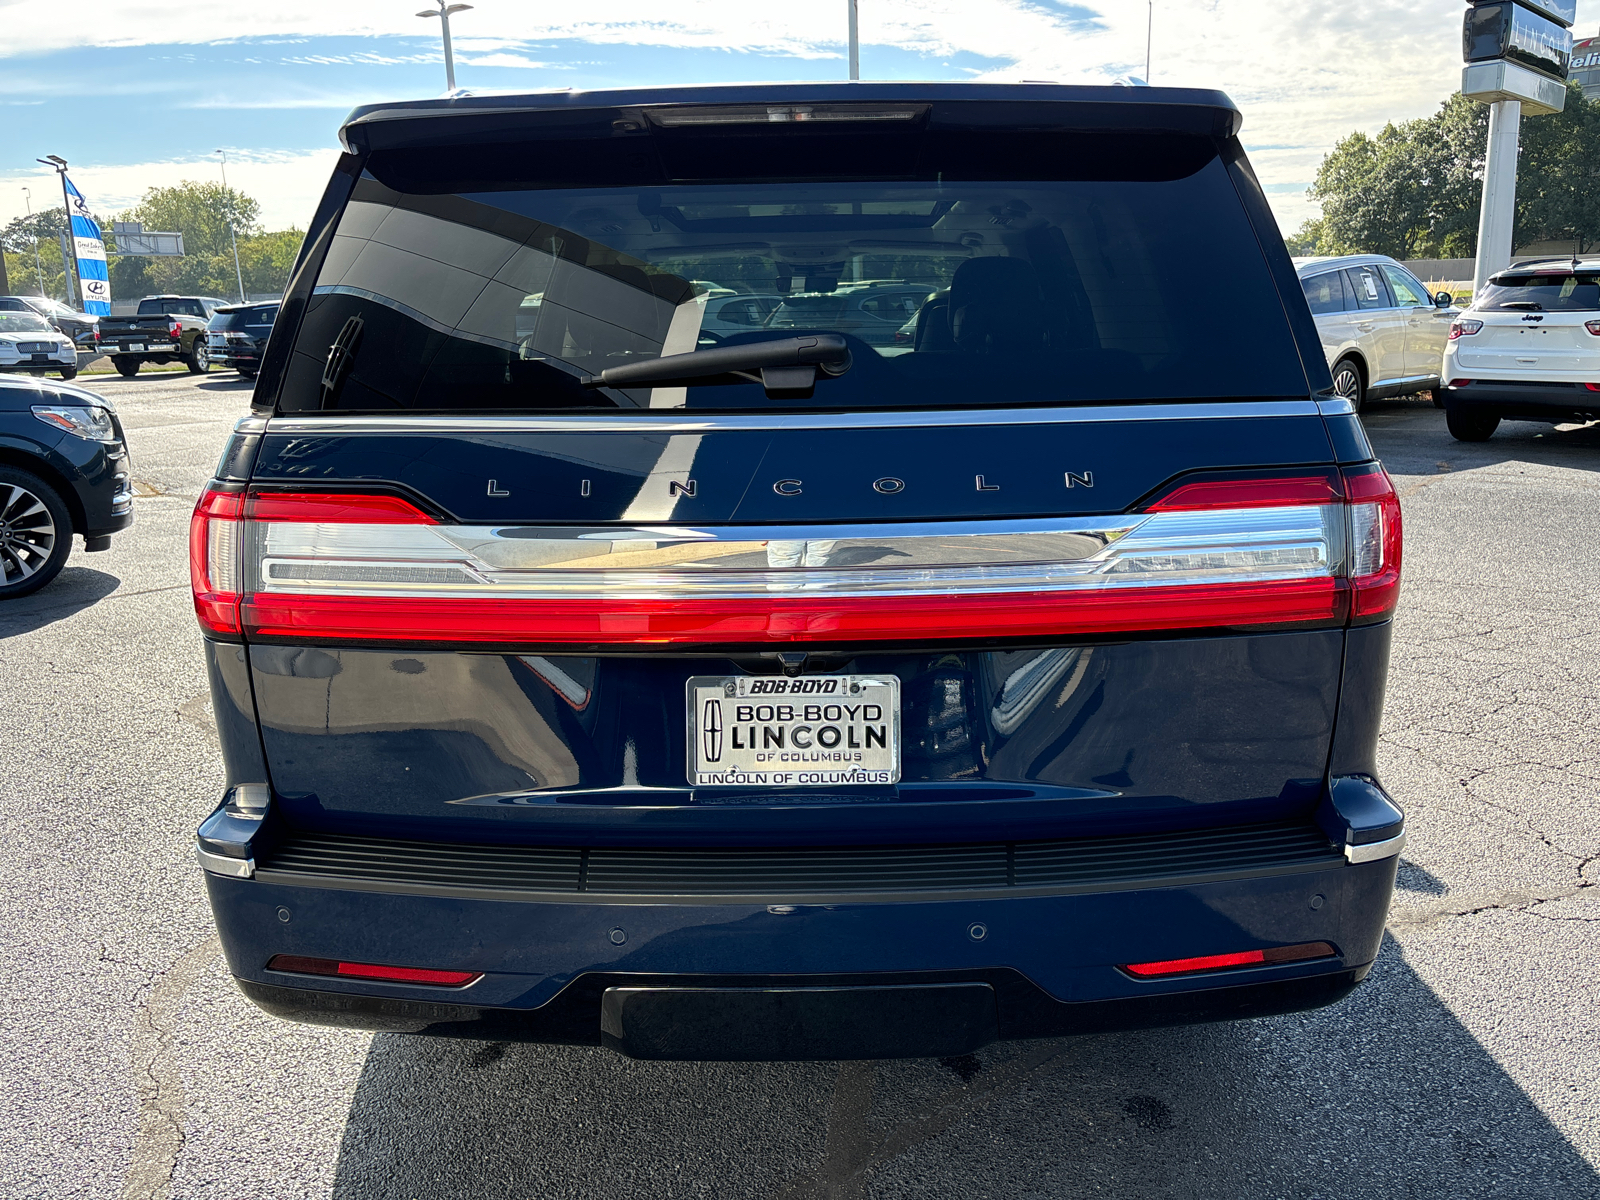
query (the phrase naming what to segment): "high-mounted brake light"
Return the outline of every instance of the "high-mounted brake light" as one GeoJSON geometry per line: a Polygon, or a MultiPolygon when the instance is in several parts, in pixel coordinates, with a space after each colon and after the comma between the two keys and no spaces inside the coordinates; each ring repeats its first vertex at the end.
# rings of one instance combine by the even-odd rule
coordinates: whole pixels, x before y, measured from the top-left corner
{"type": "Polygon", "coordinates": [[[689,106],[646,110],[649,120],[657,126],[672,128],[783,123],[894,122],[914,121],[926,111],[927,105],[896,105],[841,103],[836,104],[786,105],[731,105],[689,106]]]}
{"type": "Polygon", "coordinates": [[[266,965],[267,970],[293,973],[342,977],[346,978],[451,987],[466,986],[482,977],[481,973],[391,966],[279,954],[273,957],[266,965]]]}
{"type": "Polygon", "coordinates": [[[1202,474],[1178,480],[1138,511],[1102,517],[961,525],[734,529],[679,527],[582,529],[450,524],[393,495],[252,490],[246,498],[215,484],[196,509],[192,548],[197,612],[209,632],[269,640],[502,645],[722,645],[1043,637],[1295,625],[1332,626],[1381,618],[1393,609],[1399,577],[1399,510],[1386,476],[1375,466],[1202,474]]]}
{"type": "Polygon", "coordinates": [[[1185,975],[1246,967],[1283,964],[1331,957],[1336,954],[1334,947],[1324,941],[1297,945],[1189,958],[1123,965],[1122,970],[1139,978],[1155,978],[1185,975]]]}
{"type": "MultiPolygon", "coordinates": [[[[1449,340],[1457,340],[1462,337],[1476,335],[1483,327],[1483,321],[1472,319],[1460,319],[1453,322],[1449,329],[1448,336],[1449,340]]],[[[1590,332],[1596,332],[1592,328],[1590,332]]]]}

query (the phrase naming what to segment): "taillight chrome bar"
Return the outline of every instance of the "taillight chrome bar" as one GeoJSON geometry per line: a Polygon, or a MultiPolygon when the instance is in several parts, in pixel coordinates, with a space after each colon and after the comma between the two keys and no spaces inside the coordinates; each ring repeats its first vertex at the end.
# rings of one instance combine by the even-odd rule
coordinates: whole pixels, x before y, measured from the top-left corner
{"type": "Polygon", "coordinates": [[[1399,563],[1399,513],[1388,477],[1376,468],[1297,470],[1266,478],[1223,474],[1182,480],[1139,512],[1105,517],[907,524],[752,527],[617,526],[588,528],[440,523],[398,496],[210,490],[197,508],[191,550],[197,609],[208,630],[267,638],[531,644],[681,643],[718,644],[1005,636],[1064,636],[1125,631],[1343,622],[1351,613],[1377,620],[1393,608],[1399,563]]]}

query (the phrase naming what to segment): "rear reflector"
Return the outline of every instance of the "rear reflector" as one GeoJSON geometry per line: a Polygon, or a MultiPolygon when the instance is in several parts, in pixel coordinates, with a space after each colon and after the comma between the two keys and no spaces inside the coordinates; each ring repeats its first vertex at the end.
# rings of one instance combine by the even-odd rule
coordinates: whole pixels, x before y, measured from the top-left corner
{"type": "Polygon", "coordinates": [[[1392,612],[1399,580],[1400,525],[1397,499],[1381,466],[1299,469],[1252,477],[1226,472],[1180,479],[1140,511],[1095,518],[906,526],[737,529],[487,526],[444,524],[403,498],[370,494],[208,490],[195,510],[190,554],[197,612],[209,632],[266,639],[486,645],[749,644],[1071,636],[1128,632],[1346,623],[1392,612]]]}
{"type": "Polygon", "coordinates": [[[276,955],[267,964],[267,970],[295,973],[440,986],[458,987],[467,985],[482,977],[480,973],[390,966],[386,965],[348,962],[291,955],[276,955]]]}
{"type": "Polygon", "coordinates": [[[1121,970],[1141,978],[1150,978],[1192,974],[1255,966],[1274,965],[1332,957],[1336,952],[1330,944],[1323,942],[1207,956],[1124,965],[1121,970]]]}

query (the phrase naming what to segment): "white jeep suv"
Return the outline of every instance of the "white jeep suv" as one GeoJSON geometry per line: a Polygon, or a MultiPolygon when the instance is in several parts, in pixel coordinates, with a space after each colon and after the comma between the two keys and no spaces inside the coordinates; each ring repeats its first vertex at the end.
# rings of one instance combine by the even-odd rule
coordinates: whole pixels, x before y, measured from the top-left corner
{"type": "Polygon", "coordinates": [[[1590,258],[1521,263],[1493,276],[1469,308],[1452,323],[1444,363],[1445,387],[1441,390],[1449,431],[1459,441],[1486,441],[1504,418],[1549,422],[1590,421],[1600,417],[1600,260],[1590,258]]]}
{"type": "Polygon", "coordinates": [[[1334,381],[1335,391],[1359,410],[1365,400],[1432,390],[1439,384],[1442,359],[1451,322],[1458,313],[1448,292],[1430,297],[1426,286],[1397,261],[1382,255],[1338,256],[1294,259],[1334,381]]]}

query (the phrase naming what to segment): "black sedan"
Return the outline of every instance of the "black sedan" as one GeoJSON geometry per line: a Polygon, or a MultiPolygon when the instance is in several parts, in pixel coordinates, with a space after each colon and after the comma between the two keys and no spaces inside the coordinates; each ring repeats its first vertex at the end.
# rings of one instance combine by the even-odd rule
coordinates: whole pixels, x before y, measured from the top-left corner
{"type": "Polygon", "coordinates": [[[27,595],[50,583],[66,563],[74,533],[83,536],[85,551],[109,550],[111,535],[132,524],[132,487],[123,432],[112,403],[99,395],[73,386],[13,376],[0,377],[0,489],[0,601],[27,595]]]}

